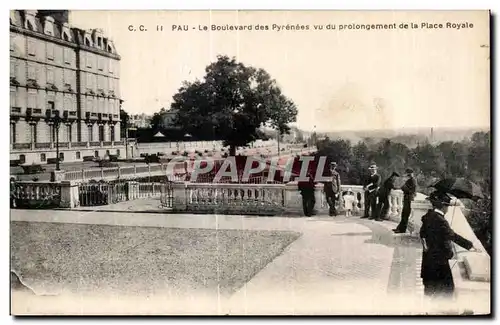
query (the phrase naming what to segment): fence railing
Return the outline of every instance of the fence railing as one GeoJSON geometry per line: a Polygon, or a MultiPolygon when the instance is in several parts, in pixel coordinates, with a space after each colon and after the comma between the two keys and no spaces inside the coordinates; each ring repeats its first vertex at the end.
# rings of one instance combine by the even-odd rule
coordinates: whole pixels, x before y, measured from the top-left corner
{"type": "Polygon", "coordinates": [[[202,184],[186,183],[186,197],[187,209],[190,211],[199,211],[219,213],[236,212],[251,214],[264,214],[275,213],[283,210],[285,206],[285,202],[284,189],[283,185],[269,185],[264,187],[259,184],[202,184]]]}
{"type": "Polygon", "coordinates": [[[11,206],[19,208],[34,208],[38,209],[59,207],[61,202],[61,185],[57,183],[45,182],[16,182],[11,184],[11,191],[10,195],[11,199],[11,206]]]}

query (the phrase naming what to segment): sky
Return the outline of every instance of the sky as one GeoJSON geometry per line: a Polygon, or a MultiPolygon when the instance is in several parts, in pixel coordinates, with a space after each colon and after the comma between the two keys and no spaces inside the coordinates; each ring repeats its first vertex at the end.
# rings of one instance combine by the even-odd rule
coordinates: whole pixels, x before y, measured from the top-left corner
{"type": "Polygon", "coordinates": [[[130,113],[153,113],[164,107],[169,108],[174,95],[184,80],[192,81],[204,77],[205,67],[219,55],[233,56],[244,64],[265,69],[276,79],[282,90],[298,106],[297,127],[308,130],[327,131],[384,129],[426,127],[488,127],[490,123],[489,18],[487,11],[396,12],[300,11],[71,11],[70,24],[81,28],[101,28],[115,43],[116,48],[121,57],[121,96],[125,101],[123,108],[130,113]],[[350,24],[394,24],[398,27],[402,23],[407,23],[409,28],[379,30],[339,29],[350,24]],[[211,25],[252,25],[252,31],[211,31],[211,25]],[[272,30],[273,25],[309,25],[309,30],[272,30]],[[469,23],[469,28],[454,29],[445,27],[447,23],[469,23]],[[188,26],[188,31],[171,31],[174,25],[188,26]],[[421,28],[423,24],[443,24],[442,28],[421,28]],[[256,25],[269,26],[269,30],[255,30],[256,25]],[[323,30],[315,30],[314,25],[323,25],[323,30]],[[418,25],[418,29],[410,28],[412,22],[418,25]],[[327,29],[327,25],[336,26],[335,30],[327,29]],[[163,31],[157,31],[157,26],[163,26],[163,31]],[[140,32],[141,24],[146,30],[140,32]]]}

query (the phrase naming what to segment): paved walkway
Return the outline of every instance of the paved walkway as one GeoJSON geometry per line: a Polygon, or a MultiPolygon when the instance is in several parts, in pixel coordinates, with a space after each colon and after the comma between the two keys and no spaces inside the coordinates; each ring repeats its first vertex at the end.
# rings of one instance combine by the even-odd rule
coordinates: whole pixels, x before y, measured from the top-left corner
{"type": "MultiPolygon", "coordinates": [[[[418,280],[419,266],[417,262],[419,245],[411,237],[392,234],[393,223],[387,222],[380,223],[353,217],[347,218],[343,216],[334,218],[321,216],[310,218],[258,217],[179,214],[112,213],[93,211],[83,211],[11,210],[11,221],[51,222],[189,228],[267,230],[291,230],[301,232],[302,236],[288,247],[283,254],[265,267],[250,281],[228,300],[206,303],[192,303],[174,308],[171,303],[169,312],[182,313],[185,308],[191,312],[229,314],[369,314],[389,313],[393,314],[415,312],[416,304],[422,304],[422,291],[418,280]]],[[[146,306],[138,304],[139,297],[121,298],[113,303],[118,312],[125,310],[134,313],[157,313],[165,310],[164,304],[159,307],[152,301],[146,306]]],[[[80,297],[79,306],[59,305],[67,311],[77,309],[82,313],[111,311],[113,306],[98,304],[98,298],[86,299],[80,297]]],[[[31,312],[45,304],[40,296],[29,298],[31,312]]]]}

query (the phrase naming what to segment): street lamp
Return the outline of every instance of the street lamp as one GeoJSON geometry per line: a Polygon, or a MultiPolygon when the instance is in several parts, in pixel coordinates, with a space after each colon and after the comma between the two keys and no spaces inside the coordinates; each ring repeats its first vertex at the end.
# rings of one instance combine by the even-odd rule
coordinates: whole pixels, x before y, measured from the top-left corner
{"type": "Polygon", "coordinates": [[[56,171],[60,171],[60,166],[59,147],[59,130],[61,119],[59,112],[59,110],[55,110],[54,113],[55,115],[53,120],[56,136],[56,171]]]}

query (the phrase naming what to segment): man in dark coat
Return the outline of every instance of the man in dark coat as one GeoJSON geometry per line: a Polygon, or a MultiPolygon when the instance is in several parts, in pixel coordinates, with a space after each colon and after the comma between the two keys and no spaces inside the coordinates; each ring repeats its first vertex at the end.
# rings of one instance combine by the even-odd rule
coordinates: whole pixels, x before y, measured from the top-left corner
{"type": "Polygon", "coordinates": [[[392,230],[396,233],[405,233],[407,229],[408,221],[409,217],[411,214],[411,203],[414,199],[416,194],[417,184],[415,179],[413,175],[413,169],[409,168],[405,170],[408,178],[405,183],[401,188],[403,192],[403,205],[401,217],[401,220],[397,227],[392,230]]]}
{"type": "Polygon", "coordinates": [[[307,175],[308,181],[298,181],[298,188],[302,196],[302,200],[304,215],[308,217],[312,216],[314,211],[314,207],[316,202],[315,197],[315,185],[314,176],[312,172],[308,171],[307,175]]]}
{"type": "Polygon", "coordinates": [[[377,212],[377,203],[378,191],[380,186],[381,180],[380,175],[377,174],[377,166],[373,164],[369,167],[370,173],[369,183],[364,186],[365,196],[365,212],[363,218],[367,218],[371,217],[372,219],[376,218],[377,212]],[[369,213],[371,209],[371,215],[370,217],[369,213]]]}
{"type": "Polygon", "coordinates": [[[452,241],[470,251],[473,247],[473,243],[468,240],[455,233],[451,228],[444,216],[447,212],[452,198],[445,193],[435,191],[428,198],[432,204],[433,209],[428,211],[422,218],[422,225],[420,231],[420,236],[423,247],[421,274],[424,286],[424,294],[433,297],[439,297],[452,298],[454,291],[454,284],[449,261],[454,256],[452,245],[452,241]]]}
{"type": "Polygon", "coordinates": [[[399,177],[399,173],[393,172],[389,178],[385,180],[378,192],[378,200],[377,213],[375,217],[375,221],[383,221],[387,216],[388,211],[390,206],[389,197],[391,192],[395,187],[395,181],[396,177],[399,177]]]}
{"type": "Polygon", "coordinates": [[[324,182],[324,191],[327,202],[329,206],[329,216],[336,216],[337,214],[336,208],[335,206],[337,197],[338,197],[341,187],[340,174],[336,171],[337,163],[333,161],[330,165],[330,170],[328,175],[329,179],[328,181],[324,182]]]}

